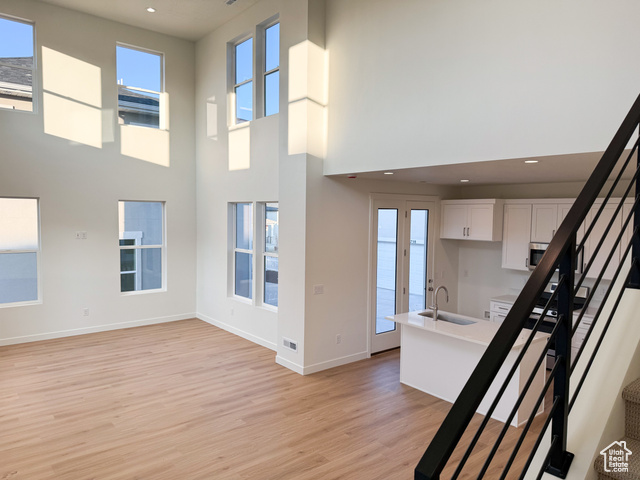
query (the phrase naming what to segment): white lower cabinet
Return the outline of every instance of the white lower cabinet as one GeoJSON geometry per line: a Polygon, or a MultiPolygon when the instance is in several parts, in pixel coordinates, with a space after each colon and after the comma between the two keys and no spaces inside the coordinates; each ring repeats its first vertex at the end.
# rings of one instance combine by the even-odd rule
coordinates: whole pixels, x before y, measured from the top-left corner
{"type": "Polygon", "coordinates": [[[502,323],[506,317],[512,306],[512,304],[508,303],[500,302],[492,300],[490,303],[490,321],[498,323],[502,323]]]}

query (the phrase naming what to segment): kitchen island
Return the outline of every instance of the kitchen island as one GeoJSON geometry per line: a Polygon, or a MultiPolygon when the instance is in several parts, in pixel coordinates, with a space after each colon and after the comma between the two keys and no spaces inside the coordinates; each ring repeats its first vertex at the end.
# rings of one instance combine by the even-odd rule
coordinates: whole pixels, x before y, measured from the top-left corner
{"type": "MultiPolygon", "coordinates": [[[[474,322],[467,324],[458,324],[422,316],[417,311],[385,317],[401,325],[400,382],[450,402],[455,401],[500,326],[499,324],[485,320],[440,312],[447,315],[460,318],[460,322],[474,322]]],[[[535,337],[497,407],[492,414],[492,418],[505,422],[545,346],[548,334],[538,333],[535,337]]],[[[531,331],[525,331],[519,337],[478,409],[478,413],[486,414],[496,394],[521,351],[531,331]]],[[[511,422],[512,426],[518,426],[526,422],[544,385],[545,379],[545,361],[537,370],[534,380],[525,398],[511,422]]],[[[542,404],[536,414],[540,414],[545,410],[542,404]]]]}

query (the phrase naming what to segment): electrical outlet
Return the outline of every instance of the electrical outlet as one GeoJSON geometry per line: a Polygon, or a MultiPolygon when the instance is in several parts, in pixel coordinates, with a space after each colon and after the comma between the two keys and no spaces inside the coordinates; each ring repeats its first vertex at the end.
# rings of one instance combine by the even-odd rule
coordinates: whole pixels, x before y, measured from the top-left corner
{"type": "Polygon", "coordinates": [[[341,344],[341,336],[342,335],[338,334],[336,336],[336,344],[341,344]]]}
{"type": "Polygon", "coordinates": [[[234,316],[234,310],[232,307],[230,310],[230,316],[234,316]]]}
{"type": "Polygon", "coordinates": [[[89,316],[89,308],[84,308],[83,311],[83,316],[85,316],[85,317],[89,316]]]}
{"type": "Polygon", "coordinates": [[[489,319],[490,317],[490,311],[484,311],[484,318],[489,319]]]}
{"type": "Polygon", "coordinates": [[[314,285],[313,288],[314,295],[320,295],[324,294],[324,285],[322,284],[317,284],[319,285],[314,285]]]}

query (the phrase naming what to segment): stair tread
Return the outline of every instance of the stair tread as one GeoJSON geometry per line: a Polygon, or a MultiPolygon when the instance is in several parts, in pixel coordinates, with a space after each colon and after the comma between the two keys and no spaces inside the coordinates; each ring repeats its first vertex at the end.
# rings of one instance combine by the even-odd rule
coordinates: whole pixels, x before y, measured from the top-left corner
{"type": "Polygon", "coordinates": [[[625,437],[620,440],[625,442],[628,449],[633,453],[628,457],[629,461],[629,472],[607,472],[604,468],[604,457],[599,454],[594,463],[594,467],[597,472],[602,475],[602,478],[617,480],[638,480],[640,477],[640,441],[629,437],[625,437]]]}
{"type": "Polygon", "coordinates": [[[633,382],[624,388],[622,394],[622,398],[626,401],[637,403],[640,403],[640,379],[638,379],[633,382]]]}

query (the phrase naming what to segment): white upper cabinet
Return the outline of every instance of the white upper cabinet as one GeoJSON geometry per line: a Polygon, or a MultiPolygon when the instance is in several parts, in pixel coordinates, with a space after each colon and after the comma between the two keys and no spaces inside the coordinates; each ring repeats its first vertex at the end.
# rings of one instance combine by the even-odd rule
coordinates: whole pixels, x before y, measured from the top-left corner
{"type": "Polygon", "coordinates": [[[484,199],[480,200],[442,200],[441,231],[440,237],[444,239],[498,241],[502,240],[502,200],[492,199],[484,199]]]}
{"type": "Polygon", "coordinates": [[[536,204],[534,203],[532,207],[531,236],[531,242],[546,243],[550,242],[557,229],[558,215],[558,204],[536,204]]]}
{"type": "Polygon", "coordinates": [[[528,271],[529,240],[531,236],[532,216],[532,204],[504,204],[504,211],[503,241],[502,248],[502,268],[528,271]]]}
{"type": "Polygon", "coordinates": [[[458,239],[466,239],[466,232],[468,212],[468,205],[442,202],[441,229],[441,238],[458,239]]]}

